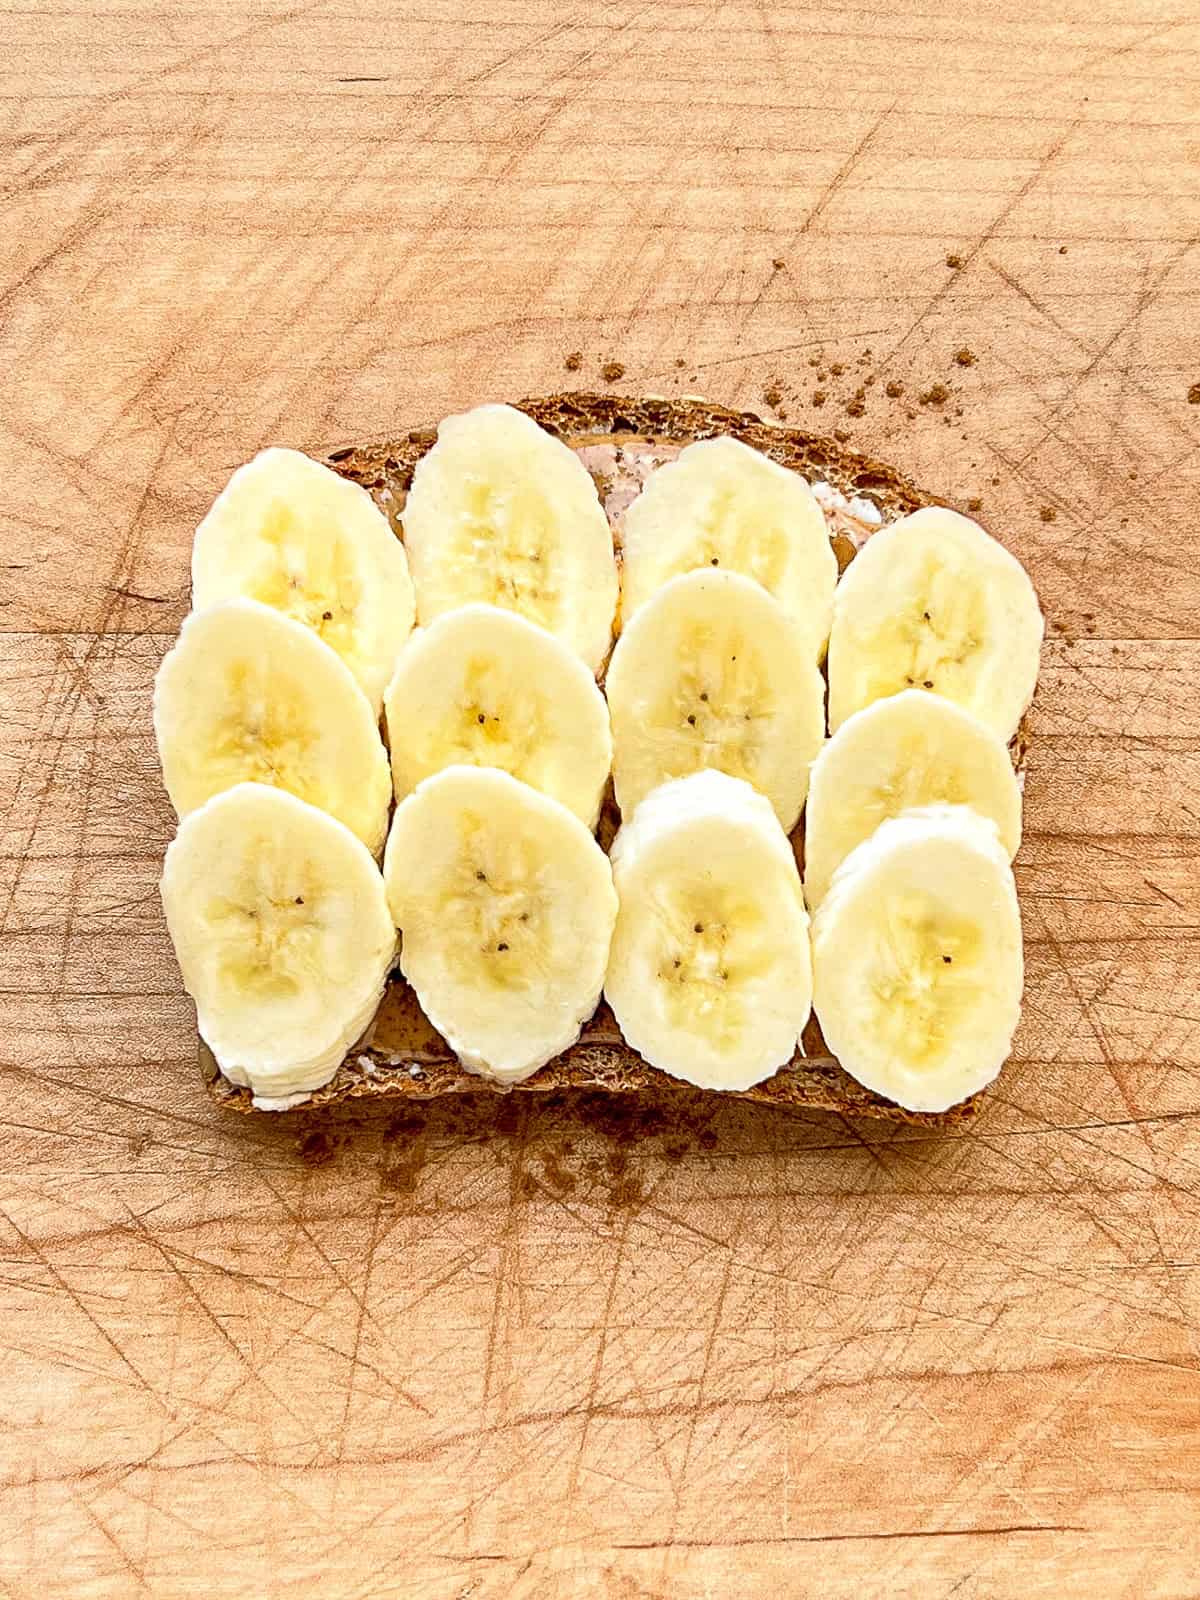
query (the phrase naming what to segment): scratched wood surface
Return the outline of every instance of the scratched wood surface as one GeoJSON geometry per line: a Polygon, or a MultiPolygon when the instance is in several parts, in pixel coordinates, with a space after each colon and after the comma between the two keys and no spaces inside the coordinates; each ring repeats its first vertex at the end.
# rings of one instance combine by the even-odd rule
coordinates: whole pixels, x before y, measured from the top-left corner
{"type": "Polygon", "coordinates": [[[965,0],[960,7],[416,0],[383,6],[19,2],[0,11],[0,528],[0,873],[0,1593],[7,1597],[586,1597],[809,1595],[1183,1597],[1200,1595],[1200,676],[1199,23],[1178,0],[965,0]],[[709,1104],[618,1114],[596,1102],[445,1106],[397,1115],[224,1121],[206,1098],[154,887],[172,819],[157,782],[149,724],[151,676],[186,607],[190,530],[229,471],[267,441],[320,450],[493,398],[601,381],[602,362],[622,362],[630,391],[693,392],[844,434],[949,497],[970,499],[1030,565],[1050,617],[1019,864],[1030,982],[1017,1059],[971,1131],[948,1136],[709,1104]]]}

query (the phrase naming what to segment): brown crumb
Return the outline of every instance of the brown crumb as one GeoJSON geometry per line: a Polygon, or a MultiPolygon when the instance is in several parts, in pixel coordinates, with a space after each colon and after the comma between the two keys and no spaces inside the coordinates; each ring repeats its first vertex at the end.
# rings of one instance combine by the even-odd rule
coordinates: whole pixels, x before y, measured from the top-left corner
{"type": "Polygon", "coordinates": [[[1055,521],[1057,513],[1054,507],[1048,506],[1043,506],[1040,510],[1039,516],[1044,523],[1051,523],[1055,521]]]}
{"type": "Polygon", "coordinates": [[[683,369],[686,364],[683,358],[676,358],[674,363],[675,369],[683,369]]]}
{"type": "Polygon", "coordinates": [[[827,397],[825,390],[817,389],[812,393],[811,402],[814,406],[819,407],[824,405],[827,397]]]}
{"type": "Polygon", "coordinates": [[[820,366],[820,358],[816,356],[810,356],[808,359],[808,365],[813,368],[820,366]]]}
{"type": "Polygon", "coordinates": [[[954,358],[955,362],[959,365],[965,367],[973,366],[977,359],[975,355],[969,348],[963,347],[956,352],[954,358]]]}
{"type": "Polygon", "coordinates": [[[777,414],[780,419],[786,421],[789,414],[786,408],[780,406],[777,411],[777,414]]]}
{"type": "Polygon", "coordinates": [[[822,368],[819,368],[816,374],[817,379],[820,383],[826,381],[828,374],[826,370],[822,368]]]}
{"type": "Polygon", "coordinates": [[[1195,383],[1189,389],[1187,395],[1188,403],[1195,405],[1200,405],[1200,383],[1195,383]]]}
{"type": "Polygon", "coordinates": [[[1059,247],[1059,254],[1064,256],[1067,252],[1067,247],[1064,245],[1059,247]]]}
{"type": "Polygon", "coordinates": [[[834,437],[838,442],[843,443],[847,442],[851,436],[848,430],[841,429],[834,429],[834,437]]]}
{"type": "Polygon", "coordinates": [[[864,347],[863,354],[863,358],[868,358],[872,355],[872,351],[871,347],[864,347]]]}
{"type": "Polygon", "coordinates": [[[951,253],[946,256],[945,261],[945,265],[950,268],[955,269],[961,268],[963,264],[963,259],[958,253],[951,253]]]}
{"type": "Polygon", "coordinates": [[[601,376],[606,383],[613,383],[621,379],[625,374],[625,365],[612,359],[604,363],[601,369],[601,376]]]}
{"type": "Polygon", "coordinates": [[[909,409],[906,413],[907,420],[915,420],[917,415],[916,411],[909,409]]]}
{"type": "Polygon", "coordinates": [[[971,497],[967,503],[967,509],[971,512],[975,513],[982,509],[982,499],[979,497],[971,497]]]}
{"type": "Polygon", "coordinates": [[[579,370],[582,364],[583,357],[581,351],[576,350],[567,354],[564,359],[564,366],[566,370],[574,372],[579,370]]]}
{"type": "Polygon", "coordinates": [[[950,392],[946,386],[940,382],[934,384],[919,396],[920,405],[942,406],[949,397],[950,392]]]}
{"type": "Polygon", "coordinates": [[[785,259],[781,257],[777,257],[772,259],[772,266],[776,271],[783,270],[786,265],[785,259]]]}
{"type": "Polygon", "coordinates": [[[773,409],[777,409],[783,400],[783,394],[776,380],[772,380],[762,394],[763,402],[773,409]]]}
{"type": "Polygon", "coordinates": [[[904,392],[904,386],[902,382],[893,379],[888,382],[885,387],[885,394],[890,398],[899,398],[904,392]]]}
{"type": "Polygon", "coordinates": [[[865,412],[865,401],[857,396],[847,404],[846,409],[847,414],[854,417],[861,417],[865,412]]]}
{"type": "Polygon", "coordinates": [[[845,369],[843,363],[833,363],[829,370],[834,377],[839,376],[843,374],[845,369]]]}
{"type": "Polygon", "coordinates": [[[954,413],[955,417],[962,417],[963,413],[963,407],[957,407],[954,413]]]}
{"type": "Polygon", "coordinates": [[[992,486],[999,486],[1000,482],[1000,478],[998,476],[992,478],[991,481],[992,486]]]}
{"type": "Polygon", "coordinates": [[[864,380],[864,384],[867,386],[872,386],[876,381],[877,375],[874,373],[869,373],[864,380]]]}
{"type": "Polygon", "coordinates": [[[1138,477],[1138,473],[1136,469],[1129,471],[1128,476],[1130,480],[1136,480],[1138,477]]]}

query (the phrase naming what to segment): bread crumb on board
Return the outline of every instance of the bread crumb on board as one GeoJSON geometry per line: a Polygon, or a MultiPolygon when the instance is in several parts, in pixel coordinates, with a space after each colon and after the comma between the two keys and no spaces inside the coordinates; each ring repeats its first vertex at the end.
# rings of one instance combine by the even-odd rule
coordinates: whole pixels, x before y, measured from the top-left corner
{"type": "Polygon", "coordinates": [[[1200,383],[1194,383],[1189,389],[1187,395],[1187,399],[1190,404],[1196,405],[1200,405],[1200,383]]]}
{"type": "Polygon", "coordinates": [[[958,253],[949,253],[945,258],[945,265],[950,268],[957,269],[963,267],[963,259],[958,253]]]}
{"type": "Polygon", "coordinates": [[[945,384],[938,382],[931,385],[929,389],[923,392],[919,397],[920,405],[942,406],[950,396],[950,392],[945,384]]]}
{"type": "Polygon", "coordinates": [[[969,348],[963,347],[956,352],[954,358],[955,362],[959,365],[965,367],[973,366],[976,362],[977,358],[969,348]]]}
{"type": "Polygon", "coordinates": [[[602,365],[601,376],[605,382],[612,383],[620,380],[625,374],[625,367],[623,363],[613,360],[609,360],[602,365]]]}
{"type": "Polygon", "coordinates": [[[566,370],[574,372],[579,370],[582,364],[583,357],[581,351],[577,350],[567,354],[564,359],[564,366],[566,370]]]}
{"type": "Polygon", "coordinates": [[[1045,523],[1051,523],[1055,521],[1057,514],[1055,508],[1048,506],[1043,506],[1039,513],[1041,521],[1045,523]]]}

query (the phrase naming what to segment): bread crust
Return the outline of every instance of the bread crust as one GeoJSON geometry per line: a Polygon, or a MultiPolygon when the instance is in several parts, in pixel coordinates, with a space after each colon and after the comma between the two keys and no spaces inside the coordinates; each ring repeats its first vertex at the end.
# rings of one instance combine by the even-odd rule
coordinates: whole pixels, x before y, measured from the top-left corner
{"type": "MultiPolygon", "coordinates": [[[[517,407],[575,450],[605,447],[619,459],[662,458],[697,440],[727,433],[813,481],[822,480],[848,497],[865,496],[875,503],[886,522],[936,501],[893,467],[848,449],[835,440],[776,424],[696,398],[669,399],[586,393],[565,393],[519,401],[517,407]]],[[[575,1045],[519,1085],[505,1086],[464,1070],[424,1016],[397,969],[390,980],[380,1012],[367,1037],[352,1049],[332,1080],[293,1110],[295,1115],[351,1101],[382,1100],[422,1101],[459,1093],[542,1094],[566,1091],[697,1093],[644,1062],[624,1041],[609,1009],[603,1001],[575,1045]]],[[[791,1063],[737,1098],[768,1105],[886,1119],[921,1126],[947,1127],[969,1120],[978,1108],[978,1095],[943,1113],[915,1113],[879,1097],[853,1080],[828,1052],[814,1016],[791,1063]]],[[[419,427],[391,440],[333,450],[325,460],[335,471],[368,489],[397,529],[415,465],[436,440],[436,427],[419,427]]],[[[244,1113],[254,1110],[251,1092],[226,1081],[201,1040],[201,1068],[211,1096],[223,1108],[244,1113]]],[[[618,822],[610,791],[600,826],[600,840],[607,845],[618,822]]],[[[832,542],[843,568],[856,552],[851,538],[836,534],[832,542]]],[[[1024,763],[1024,726],[1014,742],[1014,760],[1024,763]]],[[[802,860],[802,825],[792,836],[798,859],[802,860]]],[[[603,498],[613,486],[600,475],[597,483],[603,498]]],[[[619,555],[619,515],[615,520],[619,555]]]]}

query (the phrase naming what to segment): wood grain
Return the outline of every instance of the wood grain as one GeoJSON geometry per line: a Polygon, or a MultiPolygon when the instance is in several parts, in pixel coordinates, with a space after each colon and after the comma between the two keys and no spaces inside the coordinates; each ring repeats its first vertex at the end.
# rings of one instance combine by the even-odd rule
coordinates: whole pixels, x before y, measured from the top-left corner
{"type": "Polygon", "coordinates": [[[0,1595],[18,1597],[699,1598],[714,1595],[1195,1598],[1200,1484],[1200,582],[1197,294],[1200,25],[1184,7],[968,0],[957,8],[724,4],[415,3],[79,7],[27,0],[0,13],[0,448],[0,911],[0,1595]],[[616,1117],[588,1098],[291,1121],[221,1118],[205,1097],[154,887],[172,816],[157,783],[147,706],[154,668],[185,608],[191,528],[231,468],[268,440],[314,449],[380,435],[475,401],[560,388],[574,348],[587,386],[615,359],[628,387],[760,407],[776,383],[790,421],[833,429],[981,514],[1029,564],[1050,619],[1019,866],[1030,983],[1018,1055],[973,1128],[950,1136],[704,1102],[681,1119],[616,1117]]]}

